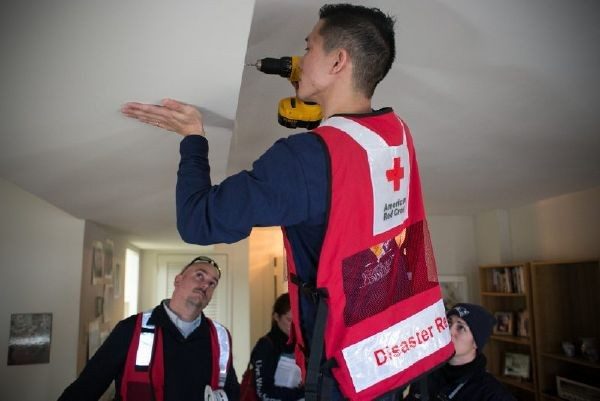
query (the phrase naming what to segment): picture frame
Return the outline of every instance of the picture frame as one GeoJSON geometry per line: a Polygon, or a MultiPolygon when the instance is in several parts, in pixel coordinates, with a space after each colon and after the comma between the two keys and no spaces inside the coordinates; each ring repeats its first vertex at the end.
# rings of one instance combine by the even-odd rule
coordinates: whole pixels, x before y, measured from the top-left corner
{"type": "Polygon", "coordinates": [[[111,239],[106,239],[104,245],[104,278],[110,281],[113,276],[113,269],[114,243],[111,239]]]}
{"type": "Polygon", "coordinates": [[[513,335],[514,331],[514,314],[511,312],[503,312],[499,311],[494,313],[494,317],[496,318],[496,324],[494,327],[493,334],[498,335],[513,335]]]}
{"type": "Polygon", "coordinates": [[[7,365],[18,365],[45,364],[50,362],[50,352],[52,332],[52,313],[13,313],[10,318],[10,326],[8,342],[7,365]]]}
{"type": "Polygon", "coordinates": [[[439,275],[438,279],[442,293],[445,309],[448,310],[458,303],[463,303],[468,302],[468,285],[467,276],[463,275],[439,275]]]}
{"type": "Polygon", "coordinates": [[[104,297],[102,296],[96,296],[95,299],[95,304],[94,317],[97,318],[102,317],[102,316],[104,312],[104,297]]]}
{"type": "Polygon", "coordinates": [[[113,285],[114,289],[113,294],[115,299],[119,298],[121,294],[121,267],[120,263],[115,263],[114,275],[113,280],[113,285]]]}
{"type": "Polygon", "coordinates": [[[506,352],[504,358],[504,375],[507,376],[518,378],[526,380],[529,380],[530,376],[531,366],[531,362],[530,355],[521,353],[506,352]]]}
{"type": "Polygon", "coordinates": [[[92,283],[93,285],[102,284],[104,281],[104,247],[102,241],[94,241],[92,245],[92,261],[91,259],[92,283]]]}

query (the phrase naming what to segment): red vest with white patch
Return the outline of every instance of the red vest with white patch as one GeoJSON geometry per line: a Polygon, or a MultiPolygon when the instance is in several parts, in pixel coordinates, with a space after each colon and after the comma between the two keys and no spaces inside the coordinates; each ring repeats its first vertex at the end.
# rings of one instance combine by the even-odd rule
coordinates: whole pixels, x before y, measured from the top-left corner
{"type": "MultiPolygon", "coordinates": [[[[386,113],[357,117],[331,117],[314,131],[326,143],[331,165],[329,216],[317,273],[317,288],[327,288],[329,310],[325,331],[325,351],[327,359],[335,358],[337,365],[332,372],[344,396],[352,400],[369,400],[408,383],[448,359],[454,351],[447,325],[433,254],[426,222],[416,158],[410,132],[404,123],[391,110],[386,113]]],[[[294,321],[299,322],[298,291],[293,284],[290,289],[294,321]]],[[[287,261],[291,274],[296,272],[291,248],[286,238],[287,261]]],[[[295,325],[296,337],[300,351],[304,347],[300,327],[295,325]]]]}
{"type": "MultiPolygon", "coordinates": [[[[162,332],[161,328],[148,324],[152,311],[138,314],[133,336],[130,344],[121,382],[120,394],[123,401],[164,401],[164,364],[162,332]]],[[[231,357],[230,335],[225,327],[203,316],[204,320],[209,324],[212,354],[213,356],[211,386],[213,390],[224,388],[228,368],[231,357]]]]}

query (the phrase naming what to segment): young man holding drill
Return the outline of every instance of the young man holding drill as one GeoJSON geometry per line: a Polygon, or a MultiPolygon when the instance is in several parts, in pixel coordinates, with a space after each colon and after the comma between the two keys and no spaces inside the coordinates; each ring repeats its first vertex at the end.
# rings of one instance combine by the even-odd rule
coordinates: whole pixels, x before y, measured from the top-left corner
{"type": "Polygon", "coordinates": [[[377,9],[341,4],[321,7],[319,20],[306,39],[307,47],[301,62],[302,73],[296,92],[300,99],[317,103],[322,107],[323,123],[316,130],[279,140],[254,163],[252,171],[244,171],[227,178],[219,185],[211,186],[208,159],[208,144],[205,138],[202,116],[196,108],[168,98],[159,105],[128,103],[122,109],[124,115],[183,135],[177,186],[177,216],[180,235],[187,242],[200,244],[231,243],[247,237],[254,226],[283,226],[290,273],[290,289],[298,362],[306,372],[306,399],[374,399],[404,384],[447,359],[453,351],[441,301],[425,218],[414,148],[408,127],[388,108],[373,111],[371,101],[375,88],[390,69],[395,56],[394,20],[377,9]],[[423,332],[417,332],[418,342],[411,339],[416,327],[424,327],[423,332]],[[405,337],[406,347],[388,341],[405,337]]]}

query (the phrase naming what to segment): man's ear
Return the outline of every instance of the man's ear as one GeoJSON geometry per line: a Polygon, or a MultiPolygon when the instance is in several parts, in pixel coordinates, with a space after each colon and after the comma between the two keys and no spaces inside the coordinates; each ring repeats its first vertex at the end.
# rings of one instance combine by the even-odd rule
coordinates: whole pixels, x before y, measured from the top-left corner
{"type": "Polygon", "coordinates": [[[179,274],[175,276],[174,281],[174,287],[178,287],[182,279],[182,275],[180,274],[179,274]]]}
{"type": "Polygon", "coordinates": [[[348,65],[350,60],[349,55],[346,49],[341,48],[334,50],[334,58],[332,67],[331,72],[335,74],[343,70],[348,65]]]}

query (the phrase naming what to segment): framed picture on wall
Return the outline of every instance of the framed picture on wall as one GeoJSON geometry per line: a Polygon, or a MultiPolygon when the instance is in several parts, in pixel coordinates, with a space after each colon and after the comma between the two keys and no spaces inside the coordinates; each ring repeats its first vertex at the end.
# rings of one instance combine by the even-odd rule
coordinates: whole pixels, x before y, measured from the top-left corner
{"type": "Polygon", "coordinates": [[[513,335],[514,331],[514,316],[512,312],[495,312],[494,315],[497,321],[493,331],[494,334],[499,335],[513,335]]]}
{"type": "Polygon", "coordinates": [[[11,314],[10,325],[10,329],[8,341],[8,352],[7,365],[21,365],[49,363],[52,328],[52,313],[19,313],[17,314],[11,314]]]}
{"type": "Polygon", "coordinates": [[[107,239],[104,244],[104,277],[110,280],[113,276],[113,263],[114,245],[113,240],[107,239]]]}
{"type": "Polygon", "coordinates": [[[92,268],[92,285],[100,284],[104,282],[104,247],[102,241],[94,241],[92,247],[92,262],[91,260],[92,268]]]}
{"type": "Polygon", "coordinates": [[[440,275],[438,278],[442,293],[445,309],[448,310],[457,303],[463,303],[468,301],[468,286],[467,277],[463,275],[440,275]]]}
{"type": "Polygon", "coordinates": [[[120,297],[121,289],[121,267],[119,263],[116,263],[115,266],[113,278],[113,285],[114,289],[113,294],[115,299],[117,299],[120,297]]]}

